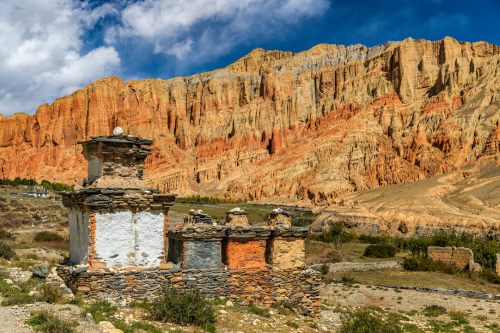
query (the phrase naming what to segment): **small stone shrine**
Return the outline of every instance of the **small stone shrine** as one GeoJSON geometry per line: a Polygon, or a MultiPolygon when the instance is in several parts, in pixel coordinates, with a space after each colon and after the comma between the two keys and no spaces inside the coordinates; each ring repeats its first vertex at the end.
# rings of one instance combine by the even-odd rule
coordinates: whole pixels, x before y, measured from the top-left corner
{"type": "Polygon", "coordinates": [[[172,227],[168,225],[168,211],[175,201],[174,195],[160,193],[145,186],[143,179],[144,160],[150,153],[152,141],[124,135],[120,129],[115,129],[114,135],[105,137],[94,137],[82,143],[83,153],[89,164],[88,177],[85,187],[63,194],[63,204],[69,209],[70,233],[70,264],[58,266],[58,273],[74,292],[91,297],[126,303],[133,300],[156,297],[162,289],[171,286],[198,290],[208,297],[219,297],[267,306],[277,305],[292,306],[302,313],[317,313],[319,309],[319,273],[305,267],[305,239],[308,233],[308,229],[292,227],[290,214],[282,209],[275,209],[269,215],[269,220],[261,225],[249,225],[246,211],[236,208],[228,211],[224,222],[217,224],[204,211],[191,209],[180,226],[172,227]]]}

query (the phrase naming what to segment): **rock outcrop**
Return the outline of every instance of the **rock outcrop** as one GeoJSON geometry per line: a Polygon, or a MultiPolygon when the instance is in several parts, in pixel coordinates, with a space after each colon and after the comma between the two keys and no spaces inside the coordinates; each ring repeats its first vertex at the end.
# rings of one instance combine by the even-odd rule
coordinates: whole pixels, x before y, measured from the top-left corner
{"type": "Polygon", "coordinates": [[[124,82],[116,77],[105,78],[71,94],[39,107],[35,115],[16,114],[10,117],[0,117],[0,177],[32,177],[80,184],[85,176],[86,165],[77,142],[101,135],[109,135],[115,126],[121,126],[128,133],[155,140],[152,155],[146,160],[145,177],[152,185],[162,190],[186,194],[194,193],[260,200],[284,198],[327,205],[346,192],[423,179],[451,171],[484,155],[498,155],[500,148],[500,47],[483,42],[468,43],[447,38],[434,42],[410,39],[369,48],[362,46],[319,45],[300,53],[256,50],[225,68],[189,77],[180,77],[167,80],[153,79],[124,82]]]}

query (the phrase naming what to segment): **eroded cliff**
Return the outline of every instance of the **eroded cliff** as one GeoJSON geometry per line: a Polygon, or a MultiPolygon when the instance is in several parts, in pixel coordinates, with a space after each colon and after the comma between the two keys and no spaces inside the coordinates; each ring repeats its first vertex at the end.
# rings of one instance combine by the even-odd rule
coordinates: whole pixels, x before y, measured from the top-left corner
{"type": "Polygon", "coordinates": [[[152,185],[166,191],[246,198],[252,200],[288,198],[322,204],[330,203],[346,192],[423,179],[449,172],[484,155],[498,155],[500,150],[500,47],[483,42],[467,43],[447,38],[434,42],[410,39],[369,48],[362,46],[319,45],[301,53],[256,50],[225,68],[189,77],[180,77],[167,80],[153,79],[124,82],[116,77],[105,78],[47,105],[40,106],[34,116],[20,114],[0,118],[0,177],[32,177],[79,184],[86,175],[86,167],[78,141],[94,136],[110,134],[115,125],[122,126],[126,132],[155,140],[154,151],[146,165],[146,177],[152,185]]]}

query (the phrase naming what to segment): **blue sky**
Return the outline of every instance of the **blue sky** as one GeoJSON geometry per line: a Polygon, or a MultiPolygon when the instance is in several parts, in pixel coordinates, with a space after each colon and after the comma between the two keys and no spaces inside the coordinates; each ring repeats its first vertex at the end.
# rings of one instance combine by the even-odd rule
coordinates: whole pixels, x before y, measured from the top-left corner
{"type": "Polygon", "coordinates": [[[38,105],[69,93],[101,77],[117,75],[125,79],[166,78],[181,75],[189,75],[225,66],[257,47],[295,51],[305,50],[319,43],[352,44],[359,43],[369,46],[410,37],[436,40],[448,36],[465,41],[486,41],[500,45],[500,0],[477,0],[473,2],[462,0],[381,0],[377,1],[359,0],[206,0],[83,1],[71,0],[0,0],[0,75],[0,113],[7,115],[17,112],[33,113],[38,105]]]}

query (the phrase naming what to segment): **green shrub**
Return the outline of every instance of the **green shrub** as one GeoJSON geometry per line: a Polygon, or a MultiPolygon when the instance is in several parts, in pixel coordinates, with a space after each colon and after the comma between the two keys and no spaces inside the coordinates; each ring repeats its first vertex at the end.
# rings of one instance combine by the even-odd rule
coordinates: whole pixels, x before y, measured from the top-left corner
{"type": "Polygon", "coordinates": [[[35,302],[34,296],[30,296],[30,292],[37,282],[36,280],[30,280],[29,282],[20,284],[19,285],[7,284],[4,280],[0,280],[0,293],[3,298],[1,304],[5,306],[29,304],[35,302]]]}
{"type": "Polygon", "coordinates": [[[162,295],[151,304],[150,312],[152,319],[165,322],[171,322],[182,325],[189,324],[193,324],[201,327],[208,328],[212,326],[216,322],[216,318],[213,306],[197,291],[185,290],[180,290],[173,288],[168,288],[163,291],[162,295]]]}
{"type": "Polygon", "coordinates": [[[15,257],[16,257],[16,255],[12,248],[7,244],[3,242],[0,242],[0,257],[3,258],[10,260],[11,259],[15,257]]]}
{"type": "Polygon", "coordinates": [[[0,239],[5,240],[13,240],[14,238],[14,234],[6,230],[2,229],[0,229],[0,239]]]}
{"type": "Polygon", "coordinates": [[[488,281],[489,282],[497,284],[500,284],[500,277],[493,268],[482,268],[481,272],[479,274],[480,277],[488,281]]]}
{"type": "Polygon", "coordinates": [[[404,258],[402,265],[405,270],[412,271],[428,271],[450,273],[456,273],[460,271],[460,269],[442,262],[438,261],[433,261],[432,259],[425,257],[410,257],[408,258],[404,258]]]}
{"type": "Polygon", "coordinates": [[[447,309],[445,307],[438,305],[428,305],[424,308],[423,313],[424,315],[428,317],[437,317],[439,316],[447,313],[447,309]]]}
{"type": "Polygon", "coordinates": [[[260,316],[266,317],[270,317],[270,315],[268,311],[267,310],[252,304],[247,307],[247,308],[249,312],[260,316]]]}
{"type": "Polygon", "coordinates": [[[164,332],[161,329],[154,325],[143,321],[137,321],[130,324],[128,324],[121,320],[111,320],[112,324],[118,329],[119,329],[125,333],[134,333],[138,332],[155,333],[160,333],[164,332]]]}
{"type": "Polygon", "coordinates": [[[34,238],[35,242],[57,242],[64,241],[64,238],[58,234],[53,232],[47,231],[41,231],[36,233],[34,238]]]}
{"type": "Polygon", "coordinates": [[[364,256],[366,257],[379,258],[390,258],[395,256],[398,251],[399,250],[395,247],[391,245],[387,244],[373,244],[366,247],[364,252],[364,256]]]}
{"type": "Polygon", "coordinates": [[[75,326],[79,325],[75,322],[71,322],[60,319],[51,314],[46,311],[40,311],[31,315],[30,319],[27,320],[26,323],[31,326],[37,331],[51,333],[71,333],[75,331],[75,326]]]}
{"type": "Polygon", "coordinates": [[[344,224],[341,222],[336,222],[330,226],[330,229],[318,235],[311,237],[314,239],[320,241],[329,243],[333,243],[336,248],[339,248],[340,244],[354,240],[357,236],[351,233],[344,231],[344,224]]]}
{"type": "Polygon", "coordinates": [[[116,307],[109,302],[104,300],[100,300],[94,302],[86,307],[84,313],[89,313],[92,315],[94,322],[98,323],[98,322],[107,320],[111,317],[116,313],[116,307]]]}
{"type": "Polygon", "coordinates": [[[297,329],[299,328],[299,324],[296,323],[290,320],[288,320],[284,323],[288,326],[292,328],[297,329]]]}
{"type": "Polygon", "coordinates": [[[468,324],[468,321],[464,312],[452,311],[449,313],[450,319],[457,322],[461,325],[468,324]]]}
{"type": "Polygon", "coordinates": [[[44,284],[39,287],[37,296],[36,298],[38,301],[45,302],[53,304],[58,302],[62,300],[63,294],[59,287],[49,284],[44,284]]]}
{"type": "Polygon", "coordinates": [[[320,271],[321,275],[325,275],[328,274],[329,270],[329,266],[326,264],[322,264],[320,267],[320,271]]]}
{"type": "Polygon", "coordinates": [[[390,236],[385,235],[383,236],[363,235],[359,235],[358,239],[360,243],[377,244],[387,244],[391,243],[392,239],[391,240],[390,236]]]}
{"type": "Polygon", "coordinates": [[[342,317],[342,326],[338,332],[341,333],[401,333],[405,332],[399,323],[395,323],[395,319],[387,318],[386,320],[378,313],[371,309],[362,308],[351,313],[347,314],[342,317]]]}
{"type": "Polygon", "coordinates": [[[341,277],[341,278],[342,283],[349,284],[353,284],[358,282],[355,279],[355,278],[348,274],[343,274],[341,277]]]}

